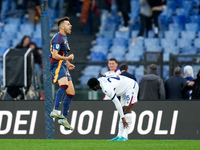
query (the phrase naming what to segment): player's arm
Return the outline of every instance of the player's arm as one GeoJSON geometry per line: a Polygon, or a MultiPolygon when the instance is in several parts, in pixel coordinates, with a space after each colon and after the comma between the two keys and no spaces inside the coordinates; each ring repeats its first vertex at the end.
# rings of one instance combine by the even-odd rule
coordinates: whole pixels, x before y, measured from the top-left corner
{"type": "Polygon", "coordinates": [[[125,118],[124,115],[122,107],[120,102],[116,95],[116,94],[113,89],[112,91],[111,88],[107,85],[105,85],[103,89],[102,87],[102,91],[108,96],[111,97],[112,102],[114,103],[116,108],[118,111],[120,115],[121,120],[122,118],[123,124],[125,128],[128,127],[128,123],[127,123],[125,118]]]}
{"type": "Polygon", "coordinates": [[[72,54],[71,54],[68,56],[67,57],[59,55],[58,52],[58,50],[53,49],[52,55],[52,59],[53,58],[57,60],[73,60],[74,59],[74,55],[72,54]]]}
{"type": "Polygon", "coordinates": [[[116,95],[116,93],[113,98],[112,99],[112,100],[115,105],[115,106],[118,111],[120,115],[120,117],[122,120],[124,127],[124,128],[128,127],[128,123],[126,121],[123,111],[121,104],[119,100],[116,95]]]}
{"type": "Polygon", "coordinates": [[[69,70],[73,70],[75,67],[75,65],[74,65],[67,60],[67,62],[66,60],[67,66],[69,70]]]}

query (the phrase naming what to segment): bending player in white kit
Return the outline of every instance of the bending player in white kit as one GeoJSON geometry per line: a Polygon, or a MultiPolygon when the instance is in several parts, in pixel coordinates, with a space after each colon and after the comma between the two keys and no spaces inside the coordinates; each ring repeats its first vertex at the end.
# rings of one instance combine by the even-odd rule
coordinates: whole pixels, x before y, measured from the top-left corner
{"type": "Polygon", "coordinates": [[[97,79],[98,78],[90,78],[87,83],[90,88],[95,91],[99,90],[97,89],[102,89],[102,92],[109,96],[115,105],[120,115],[118,135],[114,138],[109,141],[128,141],[128,132],[132,122],[132,115],[131,110],[132,112],[133,105],[137,103],[137,99],[139,87],[136,81],[127,77],[116,74],[113,74],[109,76],[104,76],[97,79]],[[117,97],[117,96],[121,96],[121,104],[117,97]]]}

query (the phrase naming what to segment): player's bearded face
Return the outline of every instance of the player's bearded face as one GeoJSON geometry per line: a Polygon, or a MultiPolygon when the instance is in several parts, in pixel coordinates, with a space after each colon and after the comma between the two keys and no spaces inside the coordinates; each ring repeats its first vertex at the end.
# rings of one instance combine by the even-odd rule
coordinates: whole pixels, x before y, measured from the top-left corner
{"type": "Polygon", "coordinates": [[[72,25],[71,25],[69,21],[67,21],[64,27],[64,32],[67,34],[71,34],[72,25]]]}

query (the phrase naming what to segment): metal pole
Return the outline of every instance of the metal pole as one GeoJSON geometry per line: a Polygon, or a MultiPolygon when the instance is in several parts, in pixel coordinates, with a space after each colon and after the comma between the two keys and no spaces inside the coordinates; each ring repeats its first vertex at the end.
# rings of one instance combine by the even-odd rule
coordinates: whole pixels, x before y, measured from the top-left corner
{"type": "Polygon", "coordinates": [[[49,68],[49,64],[50,46],[50,32],[49,21],[48,4],[48,0],[43,0],[42,7],[41,25],[42,37],[42,47],[43,53],[42,57],[43,63],[43,74],[44,86],[45,104],[45,109],[46,127],[46,138],[49,139],[53,139],[54,137],[54,130],[53,121],[51,117],[50,116],[50,112],[51,112],[53,107],[52,92],[51,74],[49,68]]]}

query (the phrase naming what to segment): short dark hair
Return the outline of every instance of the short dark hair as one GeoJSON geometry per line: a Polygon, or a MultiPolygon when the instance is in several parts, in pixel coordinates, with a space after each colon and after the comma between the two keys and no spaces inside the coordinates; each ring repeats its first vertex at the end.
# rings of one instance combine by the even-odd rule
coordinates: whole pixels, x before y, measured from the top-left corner
{"type": "Polygon", "coordinates": [[[157,65],[155,64],[151,64],[149,67],[150,70],[153,71],[157,71],[158,69],[157,65]]]}
{"type": "Polygon", "coordinates": [[[59,27],[61,23],[63,23],[65,20],[68,21],[71,19],[68,17],[64,17],[59,19],[57,24],[58,26],[59,27]]]}
{"type": "Polygon", "coordinates": [[[116,61],[114,62],[118,63],[116,59],[114,58],[110,58],[109,61],[116,61]]]}
{"type": "Polygon", "coordinates": [[[174,75],[181,75],[182,73],[182,69],[179,67],[175,67],[174,70],[174,75]]]}
{"type": "Polygon", "coordinates": [[[97,79],[98,78],[93,78],[95,77],[91,78],[90,78],[87,83],[87,85],[91,88],[92,88],[100,83],[99,82],[97,79]]]}
{"type": "Polygon", "coordinates": [[[123,63],[119,66],[120,70],[121,71],[125,70],[125,72],[128,68],[128,65],[125,63],[123,63]]]}

